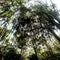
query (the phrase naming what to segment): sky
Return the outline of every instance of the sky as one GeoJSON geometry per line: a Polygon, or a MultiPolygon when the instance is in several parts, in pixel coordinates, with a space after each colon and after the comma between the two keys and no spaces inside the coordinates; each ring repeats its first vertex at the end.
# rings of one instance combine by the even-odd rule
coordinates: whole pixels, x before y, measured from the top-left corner
{"type": "Polygon", "coordinates": [[[54,4],[55,2],[56,5],[58,10],[60,10],[60,0],[52,0],[54,4]]]}
{"type": "MultiPolygon", "coordinates": [[[[60,0],[52,0],[53,3],[56,4],[58,10],[60,10],[60,0]]],[[[47,1],[49,5],[51,3],[50,0],[29,0],[30,2],[30,3],[34,4],[34,1],[47,1]]]]}

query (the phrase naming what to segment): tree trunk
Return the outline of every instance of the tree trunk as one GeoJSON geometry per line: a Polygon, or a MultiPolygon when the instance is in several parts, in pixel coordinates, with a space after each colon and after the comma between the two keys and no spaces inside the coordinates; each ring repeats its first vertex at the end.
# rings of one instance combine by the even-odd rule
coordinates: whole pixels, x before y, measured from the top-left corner
{"type": "Polygon", "coordinates": [[[35,56],[36,60],[40,60],[38,59],[37,50],[36,49],[38,48],[34,47],[33,47],[35,54],[35,56]]]}

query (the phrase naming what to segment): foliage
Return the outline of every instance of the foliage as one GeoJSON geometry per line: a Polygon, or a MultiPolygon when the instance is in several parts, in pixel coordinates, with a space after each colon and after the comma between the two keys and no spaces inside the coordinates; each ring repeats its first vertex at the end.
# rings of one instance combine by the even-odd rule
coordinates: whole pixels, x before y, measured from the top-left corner
{"type": "MultiPolygon", "coordinates": [[[[0,49],[4,52],[5,52],[4,48],[5,50],[6,48],[6,52],[9,48],[13,47],[13,45],[11,45],[9,41],[12,40],[16,42],[17,43],[16,46],[18,50],[18,47],[21,51],[22,57],[23,55],[24,50],[28,47],[29,49],[29,47],[33,48],[34,51],[37,58],[38,58],[38,53],[37,51],[42,47],[40,46],[42,43],[42,46],[46,45],[48,50],[50,50],[52,53],[52,50],[50,46],[48,45],[50,44],[47,44],[48,39],[47,39],[48,37],[51,41],[52,39],[53,41],[52,36],[58,40],[60,43],[60,37],[58,37],[54,31],[55,29],[56,31],[56,26],[59,30],[60,28],[60,21],[58,16],[59,16],[58,10],[57,10],[53,8],[52,9],[53,5],[52,7],[47,5],[48,4],[39,3],[38,1],[38,4],[28,8],[24,5],[25,3],[25,1],[23,0],[14,0],[16,1],[12,0],[10,0],[6,1],[4,0],[0,2],[1,9],[0,10],[0,17],[2,24],[0,26],[0,40],[4,42],[3,45],[4,43],[7,45],[0,49]],[[13,37],[8,38],[9,36],[9,34],[13,34],[13,37]],[[9,26],[10,25],[12,26],[9,26]]],[[[34,56],[33,54],[32,57],[34,56]]],[[[44,55],[45,57],[45,54],[44,55]]]]}

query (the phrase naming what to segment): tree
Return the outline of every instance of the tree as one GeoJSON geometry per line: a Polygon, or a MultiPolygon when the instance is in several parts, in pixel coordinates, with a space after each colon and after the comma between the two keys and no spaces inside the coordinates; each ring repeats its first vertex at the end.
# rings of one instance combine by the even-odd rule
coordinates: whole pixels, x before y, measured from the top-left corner
{"type": "MultiPolygon", "coordinates": [[[[0,2],[1,6],[0,18],[3,23],[2,23],[1,27],[4,28],[3,30],[5,33],[4,36],[2,32],[0,37],[2,36],[4,38],[7,34],[5,31],[4,29],[8,30],[9,31],[11,32],[8,32],[8,36],[9,36],[9,33],[13,33],[13,37],[14,37],[17,43],[17,46],[20,50],[21,48],[21,54],[23,50],[23,49],[27,47],[28,46],[28,47],[31,46],[34,50],[36,56],[39,56],[37,55],[37,51],[38,49],[40,44],[45,44],[48,48],[49,49],[51,50],[50,46],[48,46],[47,41],[46,39],[49,38],[51,39],[51,36],[54,36],[60,43],[60,38],[58,37],[54,31],[56,28],[55,28],[56,26],[59,30],[60,28],[59,24],[60,26],[60,21],[58,17],[59,15],[58,11],[53,8],[52,9],[53,5],[52,7],[47,5],[48,4],[39,3],[38,1],[38,4],[33,6],[29,8],[28,8],[22,3],[25,1],[21,0],[12,1],[14,0],[5,1],[5,0],[1,2],[1,4],[0,2]],[[11,29],[7,27],[9,27],[10,24],[12,28],[11,29]],[[29,44],[28,44],[29,40],[29,38],[31,43],[29,44]]],[[[4,39],[3,40],[5,40],[7,37],[4,39]]],[[[3,32],[1,30],[0,31],[3,32]]],[[[1,39],[2,40],[2,37],[1,39]]],[[[9,42],[9,39],[8,40],[9,42]]]]}

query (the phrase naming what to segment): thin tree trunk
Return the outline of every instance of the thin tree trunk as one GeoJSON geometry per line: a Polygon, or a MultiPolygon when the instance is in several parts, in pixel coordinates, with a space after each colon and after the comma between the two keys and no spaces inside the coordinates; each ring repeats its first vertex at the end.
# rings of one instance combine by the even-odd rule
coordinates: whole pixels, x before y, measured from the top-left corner
{"type": "Polygon", "coordinates": [[[36,47],[33,47],[35,54],[36,57],[34,57],[38,60],[39,60],[38,57],[37,52],[36,48],[37,49],[36,47]]]}

